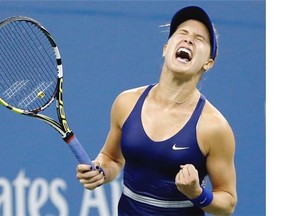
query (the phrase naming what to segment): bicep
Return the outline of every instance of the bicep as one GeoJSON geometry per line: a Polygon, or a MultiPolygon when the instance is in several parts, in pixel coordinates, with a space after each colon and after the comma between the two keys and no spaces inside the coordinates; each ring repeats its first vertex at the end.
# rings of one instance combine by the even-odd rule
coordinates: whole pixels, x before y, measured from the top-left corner
{"type": "Polygon", "coordinates": [[[210,180],[212,185],[213,191],[225,191],[233,196],[236,192],[235,193],[236,183],[236,175],[234,163],[235,147],[235,142],[233,133],[228,123],[220,126],[215,132],[211,134],[211,137],[207,140],[208,146],[207,165],[207,169],[210,180]]]}
{"type": "Polygon", "coordinates": [[[235,146],[234,134],[230,126],[224,117],[216,110],[210,107],[206,109],[207,111],[200,120],[197,131],[198,142],[201,150],[207,159],[206,164],[208,175],[212,186],[213,196],[213,202],[208,206],[204,210],[214,215],[231,215],[235,208],[237,202],[236,181],[236,174],[234,162],[235,146]]]}

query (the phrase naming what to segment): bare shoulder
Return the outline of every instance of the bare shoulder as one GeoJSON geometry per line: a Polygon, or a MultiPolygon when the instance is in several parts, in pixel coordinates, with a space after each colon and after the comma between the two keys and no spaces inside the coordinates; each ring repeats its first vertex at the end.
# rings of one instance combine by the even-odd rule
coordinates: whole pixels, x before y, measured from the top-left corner
{"type": "Polygon", "coordinates": [[[138,97],[138,99],[143,92],[148,86],[142,86],[140,87],[134,88],[126,90],[122,92],[117,96],[121,98],[134,97],[138,97]]]}
{"type": "Polygon", "coordinates": [[[207,128],[205,129],[210,129],[206,131],[208,132],[217,132],[218,135],[219,130],[227,130],[231,129],[229,123],[219,110],[215,107],[207,100],[201,116],[201,120],[204,124],[204,122],[209,122],[209,124],[205,124],[207,128]]]}
{"type": "Polygon", "coordinates": [[[124,107],[123,106],[127,108],[131,106],[135,107],[134,106],[136,102],[139,98],[143,92],[147,87],[148,86],[143,86],[135,88],[127,90],[126,90],[120,93],[116,98],[114,102],[116,104],[120,106],[120,107],[124,107]]]}
{"type": "Polygon", "coordinates": [[[201,116],[199,120],[197,131],[197,135],[199,140],[199,144],[201,149],[204,154],[208,154],[212,149],[221,149],[223,148],[229,150],[229,149],[233,151],[235,143],[234,136],[231,126],[227,120],[217,108],[216,108],[207,100],[201,116]]]}
{"type": "Polygon", "coordinates": [[[120,127],[122,127],[123,124],[131,112],[139,98],[143,92],[147,87],[148,86],[143,86],[135,88],[127,90],[126,90],[120,93],[116,98],[113,104],[112,109],[112,118],[116,118],[120,127]]]}

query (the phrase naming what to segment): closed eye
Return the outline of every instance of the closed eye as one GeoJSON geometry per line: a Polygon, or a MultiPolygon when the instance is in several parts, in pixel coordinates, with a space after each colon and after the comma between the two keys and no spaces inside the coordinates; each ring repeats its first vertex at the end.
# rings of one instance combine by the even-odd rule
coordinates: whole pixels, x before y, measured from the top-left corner
{"type": "MultiPolygon", "coordinates": [[[[195,39],[201,42],[206,43],[208,42],[207,38],[204,36],[200,34],[196,34],[194,37],[194,39],[195,39]]],[[[183,29],[178,29],[177,32],[178,34],[183,35],[188,35],[189,33],[187,30],[183,29]]]]}
{"type": "Polygon", "coordinates": [[[196,37],[195,38],[200,41],[203,42],[208,42],[206,38],[204,36],[200,35],[196,35],[196,37]]]}
{"type": "Polygon", "coordinates": [[[183,29],[181,29],[177,32],[182,35],[187,35],[188,33],[189,32],[183,29]]]}

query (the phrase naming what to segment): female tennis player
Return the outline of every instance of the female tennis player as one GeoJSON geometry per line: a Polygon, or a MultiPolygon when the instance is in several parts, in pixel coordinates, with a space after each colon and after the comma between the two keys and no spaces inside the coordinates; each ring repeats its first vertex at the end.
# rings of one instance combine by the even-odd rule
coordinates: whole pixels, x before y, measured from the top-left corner
{"type": "Polygon", "coordinates": [[[97,170],[90,170],[90,166],[82,164],[77,166],[77,178],[85,188],[92,190],[101,185],[113,181],[123,168],[123,192],[118,205],[118,216],[142,216],[153,215],[162,216],[205,215],[205,212],[215,215],[232,215],[237,202],[236,185],[236,175],[234,163],[235,143],[233,132],[227,121],[223,116],[205,97],[197,88],[197,84],[203,74],[213,67],[217,53],[217,37],[210,18],[203,9],[195,6],[191,6],[179,10],[173,17],[171,21],[169,38],[163,49],[164,62],[158,83],[122,92],[114,101],[111,112],[111,127],[105,143],[101,151],[95,160],[94,165],[103,169],[104,173],[97,170]],[[206,176],[210,179],[212,190],[205,189],[205,182],[206,176]]]}

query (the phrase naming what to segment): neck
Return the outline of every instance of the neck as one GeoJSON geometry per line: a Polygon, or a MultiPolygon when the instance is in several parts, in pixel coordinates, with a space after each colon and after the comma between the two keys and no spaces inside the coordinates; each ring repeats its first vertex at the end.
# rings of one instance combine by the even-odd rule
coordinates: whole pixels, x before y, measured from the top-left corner
{"type": "Polygon", "coordinates": [[[160,83],[156,86],[155,91],[156,97],[160,100],[173,105],[188,105],[192,103],[196,100],[197,100],[200,94],[200,93],[197,88],[186,88],[181,86],[177,87],[173,86],[166,86],[160,83]]]}
{"type": "Polygon", "coordinates": [[[198,97],[199,97],[200,93],[197,88],[197,85],[200,78],[201,73],[186,73],[188,74],[182,73],[178,73],[168,70],[168,68],[164,66],[163,66],[160,77],[159,83],[156,87],[155,90],[155,95],[159,100],[166,101],[166,103],[170,102],[169,104],[174,103],[172,104],[179,105],[188,104],[193,101],[198,97]]]}

